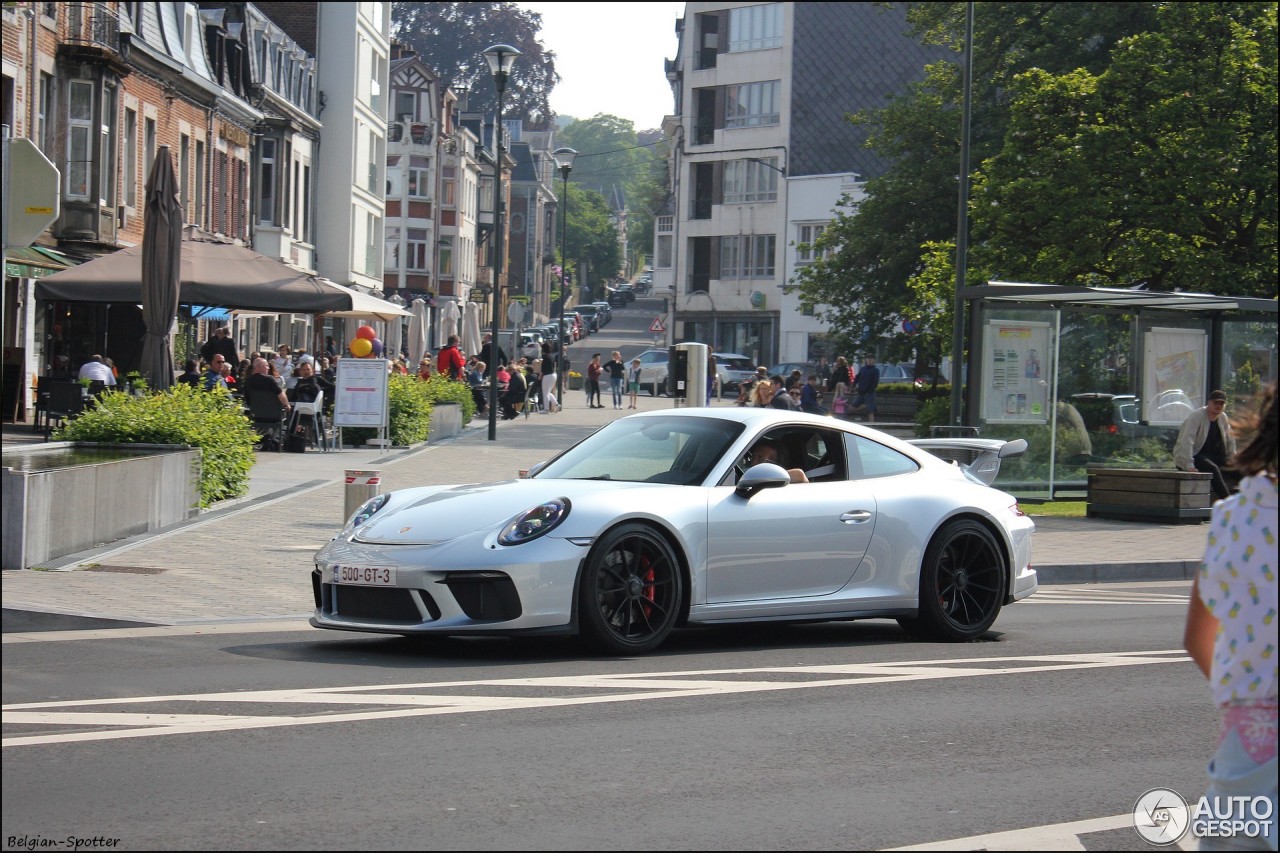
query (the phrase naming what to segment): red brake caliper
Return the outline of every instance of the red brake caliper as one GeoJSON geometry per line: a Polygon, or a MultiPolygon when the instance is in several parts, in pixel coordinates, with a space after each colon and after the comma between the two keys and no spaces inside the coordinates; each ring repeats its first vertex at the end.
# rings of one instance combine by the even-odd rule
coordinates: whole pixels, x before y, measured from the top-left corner
{"type": "MultiPolygon", "coordinates": [[[[644,599],[650,602],[654,601],[655,591],[655,586],[651,584],[656,578],[651,562],[648,557],[642,557],[640,577],[649,585],[643,586],[642,595],[644,599]]],[[[644,604],[643,609],[645,617],[648,618],[652,613],[652,607],[644,604]]]]}

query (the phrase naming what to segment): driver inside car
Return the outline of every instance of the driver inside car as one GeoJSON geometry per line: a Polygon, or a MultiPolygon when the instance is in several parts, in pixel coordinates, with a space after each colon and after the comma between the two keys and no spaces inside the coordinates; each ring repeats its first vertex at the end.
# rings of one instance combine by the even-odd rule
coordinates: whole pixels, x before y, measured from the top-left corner
{"type": "MultiPolygon", "coordinates": [[[[766,439],[761,439],[749,450],[749,464],[750,468],[762,463],[769,463],[780,466],[780,456],[778,447],[775,443],[766,439]]],[[[792,483],[808,483],[809,479],[805,472],[799,468],[786,469],[792,483]]]]}

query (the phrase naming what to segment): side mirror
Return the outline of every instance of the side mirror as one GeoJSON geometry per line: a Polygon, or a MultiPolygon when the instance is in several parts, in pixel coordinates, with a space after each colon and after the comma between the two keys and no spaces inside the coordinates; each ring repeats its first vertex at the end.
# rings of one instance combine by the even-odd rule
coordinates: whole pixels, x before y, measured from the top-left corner
{"type": "Polygon", "coordinates": [[[523,479],[532,478],[541,470],[546,466],[548,460],[544,460],[527,469],[521,469],[518,473],[518,478],[523,479]]]}
{"type": "Polygon", "coordinates": [[[778,465],[770,463],[762,463],[753,466],[745,472],[735,488],[735,494],[745,499],[749,498],[762,489],[783,487],[790,483],[790,476],[786,470],[778,465]]]}

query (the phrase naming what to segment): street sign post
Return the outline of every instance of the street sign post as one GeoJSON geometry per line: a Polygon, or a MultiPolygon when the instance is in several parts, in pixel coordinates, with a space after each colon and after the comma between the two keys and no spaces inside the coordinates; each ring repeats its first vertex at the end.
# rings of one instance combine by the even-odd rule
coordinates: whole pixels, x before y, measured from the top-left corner
{"type": "Polygon", "coordinates": [[[649,331],[655,334],[665,332],[665,327],[660,316],[655,316],[654,320],[650,326],[649,331]]]}

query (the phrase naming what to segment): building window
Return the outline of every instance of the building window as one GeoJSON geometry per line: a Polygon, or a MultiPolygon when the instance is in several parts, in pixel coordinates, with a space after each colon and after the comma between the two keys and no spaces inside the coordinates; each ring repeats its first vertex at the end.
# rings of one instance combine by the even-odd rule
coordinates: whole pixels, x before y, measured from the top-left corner
{"type": "Polygon", "coordinates": [[[203,226],[205,212],[204,208],[206,169],[205,142],[197,139],[195,149],[195,205],[193,223],[199,226],[203,226]]]}
{"type": "Polygon", "coordinates": [[[411,156],[407,173],[408,179],[408,197],[417,198],[425,199],[430,197],[431,176],[428,158],[420,156],[411,156]]]}
{"type": "Polygon", "coordinates": [[[772,278],[775,273],[775,257],[776,235],[741,235],[721,238],[721,254],[720,279],[749,278],[772,278]]]}
{"type": "Polygon", "coordinates": [[[656,255],[655,266],[659,268],[669,268],[671,265],[672,257],[673,237],[669,234],[659,234],[656,238],[656,255]]]}
{"type": "Polygon", "coordinates": [[[275,216],[276,149],[276,140],[263,138],[260,147],[261,154],[259,179],[260,189],[259,221],[264,224],[273,224],[275,216]]]}
{"type": "Polygon", "coordinates": [[[182,211],[182,222],[189,222],[189,200],[190,180],[189,176],[190,164],[190,137],[186,134],[181,134],[180,139],[179,164],[179,194],[182,211]]]}
{"type": "Polygon", "coordinates": [[[116,175],[117,159],[116,152],[118,123],[117,112],[117,89],[113,86],[105,86],[102,92],[100,129],[99,194],[99,205],[112,208],[113,215],[116,205],[116,175]]]}
{"type": "Polygon", "coordinates": [[[412,92],[398,92],[396,95],[396,110],[395,115],[398,120],[404,122],[411,122],[416,120],[416,95],[412,92]]]}
{"type": "Polygon", "coordinates": [[[41,73],[40,78],[38,126],[38,135],[36,139],[42,149],[47,155],[55,149],[56,120],[56,94],[57,90],[56,81],[52,75],[41,73]]]}
{"type": "Polygon", "coordinates": [[[72,80],[69,85],[67,161],[67,193],[70,198],[89,199],[89,182],[92,153],[92,131],[93,117],[92,102],[93,88],[90,82],[72,80]]]}
{"type": "Polygon", "coordinates": [[[780,110],[779,103],[780,81],[774,80],[725,87],[725,128],[735,128],[774,125],[780,122],[780,110]]]}
{"type": "Polygon", "coordinates": [[[126,207],[137,209],[137,145],[138,141],[137,112],[131,109],[126,109],[124,137],[123,168],[123,176],[126,207]]]}
{"type": "Polygon", "coordinates": [[[450,246],[440,247],[439,258],[439,268],[437,274],[439,278],[451,278],[454,276],[453,265],[453,251],[450,246]]]}
{"type": "Polygon", "coordinates": [[[299,186],[299,194],[300,214],[298,235],[304,242],[311,243],[311,222],[310,209],[311,181],[311,168],[309,164],[303,163],[302,168],[301,182],[299,186]]]}
{"type": "MultiPolygon", "coordinates": [[[[797,255],[796,262],[799,266],[813,263],[818,257],[814,245],[826,229],[828,225],[824,224],[803,224],[798,226],[797,235],[797,255]]],[[[829,249],[821,255],[824,259],[830,255],[829,249]]]]}
{"type": "Polygon", "coordinates": [[[777,157],[757,160],[734,160],[725,162],[723,178],[723,203],[747,203],[769,201],[777,201],[777,157]]]}
{"type": "Polygon", "coordinates": [[[735,8],[730,10],[729,31],[729,53],[781,47],[782,37],[782,3],[760,5],[735,8]]]}
{"type": "Polygon", "coordinates": [[[406,262],[406,269],[412,271],[429,271],[430,248],[429,239],[429,232],[425,229],[408,228],[407,233],[406,262]]]}
{"type": "Polygon", "coordinates": [[[157,127],[155,119],[149,117],[144,120],[144,133],[143,146],[144,168],[142,178],[144,182],[149,179],[156,155],[157,139],[157,127]]]}

